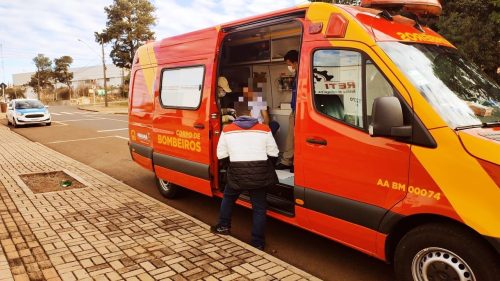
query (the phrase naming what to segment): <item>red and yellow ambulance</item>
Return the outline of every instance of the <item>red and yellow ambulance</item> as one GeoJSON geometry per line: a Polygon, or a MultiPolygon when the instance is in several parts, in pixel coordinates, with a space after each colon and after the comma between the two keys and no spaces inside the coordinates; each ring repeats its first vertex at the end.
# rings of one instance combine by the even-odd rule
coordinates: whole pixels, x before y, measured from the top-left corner
{"type": "MultiPolygon", "coordinates": [[[[172,199],[180,186],[211,196],[223,197],[224,172],[216,157],[216,146],[223,126],[222,117],[225,108],[235,108],[248,93],[257,93],[259,105],[267,108],[270,118],[282,126],[275,137],[282,152],[290,122],[294,122],[294,172],[277,171],[281,183],[268,190],[269,215],[347,245],[377,258],[394,263],[398,280],[500,280],[500,87],[485,76],[478,68],[461,57],[453,45],[425,25],[426,20],[439,15],[442,9],[437,0],[365,0],[358,6],[312,3],[249,18],[149,43],[138,49],[131,72],[129,115],[130,149],[133,161],[155,173],[160,193],[172,199]],[[283,58],[290,49],[299,51],[299,66],[296,76],[291,75],[283,58]],[[297,81],[297,101],[294,119],[289,120],[292,81],[297,81]],[[226,78],[232,91],[223,97],[218,96],[217,81],[221,75],[226,78]]],[[[241,195],[240,205],[249,206],[248,197],[241,195]]]]}

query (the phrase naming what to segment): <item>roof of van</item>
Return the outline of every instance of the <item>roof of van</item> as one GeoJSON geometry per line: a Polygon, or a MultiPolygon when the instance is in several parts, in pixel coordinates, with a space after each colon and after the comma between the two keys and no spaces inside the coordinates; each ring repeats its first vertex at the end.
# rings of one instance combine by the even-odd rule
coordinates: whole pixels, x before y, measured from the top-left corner
{"type": "MultiPolygon", "coordinates": [[[[365,8],[358,6],[353,6],[318,2],[312,3],[307,3],[284,9],[274,11],[229,22],[199,30],[161,39],[155,42],[150,42],[139,48],[162,48],[176,45],[183,44],[187,41],[204,40],[214,36],[222,29],[228,29],[258,22],[261,20],[276,18],[283,16],[299,16],[301,12],[305,13],[312,8],[316,8],[316,12],[323,12],[327,6],[336,6],[357,20],[358,24],[361,24],[375,41],[404,41],[439,44],[452,47],[452,44],[430,29],[424,26],[422,31],[415,28],[415,21],[401,16],[394,16],[394,19],[388,20],[378,15],[383,11],[377,9],[365,8]]],[[[324,27],[328,22],[328,17],[322,20],[326,21],[324,27]]]]}

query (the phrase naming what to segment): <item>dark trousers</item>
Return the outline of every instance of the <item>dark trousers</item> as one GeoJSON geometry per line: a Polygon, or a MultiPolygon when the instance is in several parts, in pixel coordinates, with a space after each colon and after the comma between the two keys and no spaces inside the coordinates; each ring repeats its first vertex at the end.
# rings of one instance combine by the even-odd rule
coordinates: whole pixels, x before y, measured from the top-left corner
{"type": "MultiPolygon", "coordinates": [[[[266,210],[267,206],[266,195],[266,189],[264,188],[249,190],[252,206],[253,213],[252,236],[251,245],[258,247],[263,247],[265,243],[264,237],[264,233],[266,221],[266,210]]],[[[236,190],[227,185],[226,185],[220,211],[219,225],[231,228],[231,216],[233,207],[241,192],[240,190],[236,190]]]]}

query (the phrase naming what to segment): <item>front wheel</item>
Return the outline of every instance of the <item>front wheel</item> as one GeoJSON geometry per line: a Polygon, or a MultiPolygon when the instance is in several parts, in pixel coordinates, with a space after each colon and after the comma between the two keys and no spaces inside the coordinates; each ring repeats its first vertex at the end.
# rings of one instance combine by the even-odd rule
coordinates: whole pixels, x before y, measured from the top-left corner
{"type": "Polygon", "coordinates": [[[156,178],[156,184],[160,193],[166,198],[171,199],[175,198],[177,195],[179,190],[179,186],[175,185],[171,182],[165,181],[157,177],[156,178]]]}
{"type": "Polygon", "coordinates": [[[394,263],[397,280],[406,281],[445,281],[449,280],[466,281],[493,281],[500,280],[499,256],[492,249],[488,244],[472,233],[462,228],[455,225],[441,224],[428,224],[416,228],[410,231],[402,238],[397,247],[394,258],[394,263]]]}

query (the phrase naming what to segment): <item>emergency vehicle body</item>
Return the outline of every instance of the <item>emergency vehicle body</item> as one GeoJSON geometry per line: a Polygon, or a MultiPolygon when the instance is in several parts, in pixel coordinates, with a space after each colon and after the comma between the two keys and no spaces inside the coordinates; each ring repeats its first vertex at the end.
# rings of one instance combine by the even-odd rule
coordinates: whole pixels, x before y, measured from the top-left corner
{"type": "MultiPolygon", "coordinates": [[[[282,125],[276,139],[281,151],[288,128],[290,81],[283,55],[292,48],[300,52],[297,74],[297,99],[295,115],[295,173],[279,172],[280,184],[268,191],[269,215],[350,246],[382,260],[395,263],[397,276],[403,280],[424,280],[438,274],[450,279],[459,276],[463,280],[495,280],[498,276],[500,242],[500,166],[500,89],[476,68],[461,58],[452,44],[438,34],[414,20],[384,11],[385,2],[419,14],[435,10],[434,1],[364,1],[371,8],[317,3],[307,4],[149,43],[139,48],[134,59],[131,75],[129,113],[130,151],[135,162],[155,173],[160,192],[171,198],[179,186],[211,196],[223,197],[224,173],[215,156],[218,138],[223,128],[221,108],[226,107],[225,98],[247,92],[260,92],[267,103],[271,117],[282,125]],[[217,97],[217,79],[220,75],[227,78],[233,91],[222,98],[217,97]]],[[[238,204],[250,206],[244,194],[238,204]]]]}

